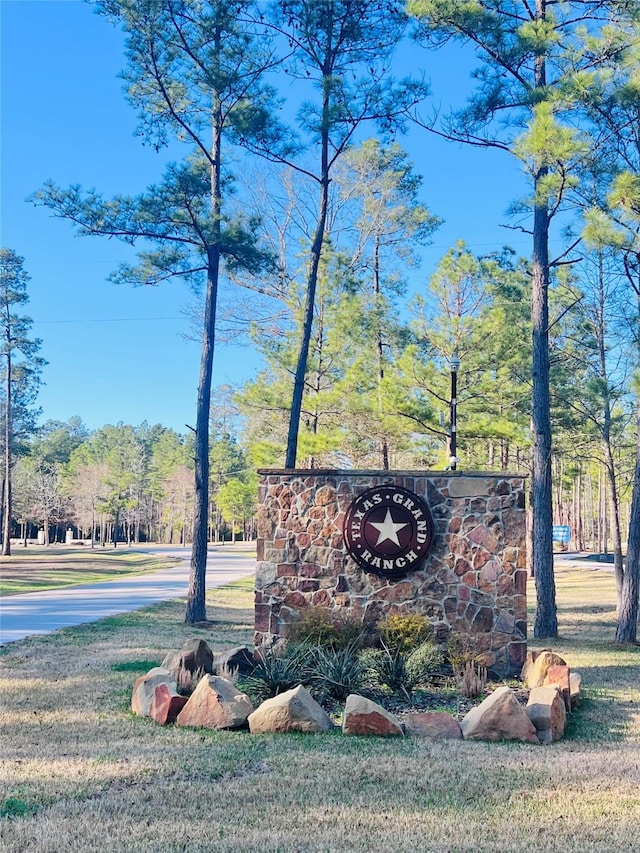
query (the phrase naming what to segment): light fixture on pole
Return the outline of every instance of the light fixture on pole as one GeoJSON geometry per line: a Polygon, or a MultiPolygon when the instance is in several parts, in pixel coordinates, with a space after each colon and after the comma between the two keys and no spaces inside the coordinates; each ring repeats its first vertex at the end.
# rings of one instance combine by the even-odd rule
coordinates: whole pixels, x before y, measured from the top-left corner
{"type": "Polygon", "coordinates": [[[457,376],[460,366],[460,360],[456,349],[451,356],[449,365],[451,374],[450,418],[450,444],[449,448],[450,460],[450,470],[456,470],[457,466],[457,382],[457,376]]]}

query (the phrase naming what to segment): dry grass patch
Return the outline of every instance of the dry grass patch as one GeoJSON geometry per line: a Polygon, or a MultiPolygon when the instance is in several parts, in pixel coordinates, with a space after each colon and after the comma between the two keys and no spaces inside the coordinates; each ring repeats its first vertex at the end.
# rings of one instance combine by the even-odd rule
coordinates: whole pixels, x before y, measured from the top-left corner
{"type": "Polygon", "coordinates": [[[210,629],[190,629],[183,624],[184,603],[171,603],[13,644],[0,652],[2,710],[1,716],[0,808],[4,813],[0,847],[7,851],[144,851],[279,851],[475,851],[640,851],[637,828],[640,817],[640,678],[640,649],[614,646],[615,593],[612,573],[561,568],[557,576],[561,638],[552,644],[583,677],[585,704],[573,715],[567,739],[550,747],[466,742],[436,743],[342,737],[339,733],[313,736],[251,736],[246,733],[163,728],[129,713],[132,680],[189,637],[202,636],[216,649],[251,641],[253,579],[209,593],[210,629]]]}
{"type": "Polygon", "coordinates": [[[0,592],[1,596],[47,590],[71,585],[102,582],[124,576],[158,570],[176,565],[179,560],[136,551],[129,551],[125,548],[108,549],[84,547],[40,546],[30,546],[26,549],[14,547],[11,557],[3,557],[1,565],[0,592]]]}

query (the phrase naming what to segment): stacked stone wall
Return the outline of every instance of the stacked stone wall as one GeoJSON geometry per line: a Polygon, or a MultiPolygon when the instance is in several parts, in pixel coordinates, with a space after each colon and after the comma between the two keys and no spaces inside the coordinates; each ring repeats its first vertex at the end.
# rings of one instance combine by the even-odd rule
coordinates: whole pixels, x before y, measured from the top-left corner
{"type": "Polygon", "coordinates": [[[286,637],[290,627],[304,609],[316,605],[350,613],[370,624],[390,613],[422,613],[431,620],[438,641],[445,642],[452,632],[465,636],[482,662],[499,675],[518,674],[526,657],[527,624],[524,478],[517,475],[453,472],[386,472],[299,470],[260,471],[255,617],[255,641],[258,646],[286,637]],[[367,489],[388,484],[406,488],[427,501],[436,530],[432,548],[422,567],[395,581],[362,570],[346,551],[342,525],[347,511],[355,497],[367,489]]]}

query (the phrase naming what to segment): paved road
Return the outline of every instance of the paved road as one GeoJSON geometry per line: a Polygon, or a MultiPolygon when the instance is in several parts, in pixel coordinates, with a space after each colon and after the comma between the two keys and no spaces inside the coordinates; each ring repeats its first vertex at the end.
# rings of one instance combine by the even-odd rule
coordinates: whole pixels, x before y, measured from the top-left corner
{"type": "MultiPolygon", "coordinates": [[[[190,549],[150,546],[136,549],[179,558],[181,563],[172,568],[102,583],[81,585],[53,590],[5,597],[0,600],[0,645],[15,641],[30,635],[48,633],[55,630],[94,621],[116,614],[131,611],[162,601],[185,597],[188,589],[190,549]]],[[[247,556],[245,545],[244,554],[231,545],[209,549],[206,583],[207,589],[217,587],[252,574],[255,570],[255,556],[247,556]]]]}
{"type": "Polygon", "coordinates": [[[556,552],[554,555],[554,560],[556,564],[563,563],[582,568],[589,568],[595,570],[613,571],[614,567],[613,562],[613,555],[606,555],[583,552],[556,552]]]}

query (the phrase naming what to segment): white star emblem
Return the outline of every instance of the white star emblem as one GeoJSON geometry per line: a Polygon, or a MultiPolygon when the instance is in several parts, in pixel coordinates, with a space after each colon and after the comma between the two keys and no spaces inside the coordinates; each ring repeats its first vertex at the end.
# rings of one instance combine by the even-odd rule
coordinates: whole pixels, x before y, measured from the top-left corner
{"type": "Polygon", "coordinates": [[[386,516],[383,522],[369,522],[370,525],[377,529],[379,533],[376,547],[386,540],[391,541],[400,547],[397,532],[409,524],[408,522],[401,523],[397,523],[393,521],[389,508],[387,508],[386,516]]]}

